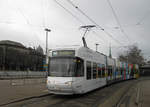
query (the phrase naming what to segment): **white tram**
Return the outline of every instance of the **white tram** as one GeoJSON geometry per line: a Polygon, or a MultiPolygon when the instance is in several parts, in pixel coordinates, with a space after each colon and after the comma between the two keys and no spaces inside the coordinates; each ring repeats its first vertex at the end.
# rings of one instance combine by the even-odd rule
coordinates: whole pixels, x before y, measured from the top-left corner
{"type": "Polygon", "coordinates": [[[79,47],[81,48],[71,49],[72,48],[64,49],[60,49],[52,50],[50,53],[49,67],[47,81],[47,87],[50,93],[57,94],[62,94],[66,95],[75,94],[81,94],[86,93],[97,88],[104,86],[108,84],[119,80],[124,80],[128,78],[126,78],[127,74],[130,80],[131,76],[130,75],[126,73],[128,69],[126,69],[126,67],[128,68],[128,64],[124,64],[112,58],[110,58],[103,54],[98,52],[96,52],[88,48],[84,47],[79,47]]]}

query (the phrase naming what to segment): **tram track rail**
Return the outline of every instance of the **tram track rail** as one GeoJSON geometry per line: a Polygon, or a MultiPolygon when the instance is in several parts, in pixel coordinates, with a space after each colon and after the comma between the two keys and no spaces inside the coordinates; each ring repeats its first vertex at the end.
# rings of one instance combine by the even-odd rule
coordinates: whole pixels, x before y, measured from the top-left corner
{"type": "Polygon", "coordinates": [[[2,104],[0,104],[0,107],[5,106],[16,103],[26,101],[31,99],[35,99],[44,97],[52,95],[53,94],[48,94],[50,93],[42,95],[37,96],[33,96],[24,98],[10,102],[2,104]]]}
{"type": "MultiPolygon", "coordinates": [[[[138,96],[139,97],[138,93],[139,95],[139,89],[138,91],[139,86],[138,89],[136,85],[138,84],[134,84],[133,86],[127,89],[127,94],[125,91],[123,94],[121,98],[117,103],[115,107],[119,107],[123,104],[127,107],[129,107],[129,103],[130,99],[134,92],[135,92],[136,96],[136,100],[139,100],[138,96]],[[137,89],[138,90],[135,89],[136,87],[137,89]]],[[[142,77],[136,81],[138,82],[136,83],[140,84],[140,82],[147,81],[149,81],[150,79],[150,77],[142,77]]],[[[139,101],[136,102],[135,100],[135,104],[139,103],[137,102],[139,101]]]]}
{"type": "Polygon", "coordinates": [[[38,106],[41,105],[44,107],[77,107],[97,107],[111,96],[113,95],[113,93],[121,88],[126,86],[130,87],[131,86],[137,82],[137,80],[128,80],[130,81],[117,82],[119,83],[108,85],[110,86],[105,86],[90,92],[82,95],[78,95],[64,96],[60,95],[46,94],[38,96],[34,96],[21,99],[7,103],[3,104],[0,105],[0,107],[2,106],[13,107],[20,107],[24,106],[26,107],[30,107],[38,105],[38,106]]]}
{"type": "MultiPolygon", "coordinates": [[[[71,107],[69,106],[74,107],[97,107],[111,96],[114,90],[117,91],[117,88],[119,91],[120,87],[119,89],[120,85],[121,85],[122,88],[124,84],[120,83],[121,84],[116,84],[106,87],[108,86],[101,88],[103,89],[97,89],[97,90],[84,95],[78,96],[80,97],[75,97],[75,98],[64,101],[63,102],[52,105],[49,105],[45,107],[51,107],[49,106],[56,107],[71,107]]],[[[135,80],[131,81],[133,82],[130,82],[130,85],[126,86],[128,87],[132,86],[135,82],[135,80]]],[[[127,84],[125,83],[128,82],[129,84],[129,81],[127,81],[125,82],[123,83],[127,84]]]]}

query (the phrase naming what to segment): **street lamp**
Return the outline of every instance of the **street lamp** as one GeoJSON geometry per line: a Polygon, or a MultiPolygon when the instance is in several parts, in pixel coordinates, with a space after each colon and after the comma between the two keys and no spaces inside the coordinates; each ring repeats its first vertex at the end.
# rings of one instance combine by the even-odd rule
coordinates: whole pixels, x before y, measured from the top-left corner
{"type": "Polygon", "coordinates": [[[51,32],[51,30],[47,28],[45,28],[46,34],[46,50],[45,54],[47,55],[48,49],[48,32],[51,32]]]}
{"type": "Polygon", "coordinates": [[[48,32],[51,32],[51,30],[47,28],[45,28],[46,34],[46,50],[45,52],[46,56],[46,60],[45,58],[46,62],[45,60],[46,66],[46,71],[48,71],[48,32]]]}
{"type": "Polygon", "coordinates": [[[96,52],[98,52],[98,45],[100,44],[96,43],[95,46],[96,44],[96,52]]]}

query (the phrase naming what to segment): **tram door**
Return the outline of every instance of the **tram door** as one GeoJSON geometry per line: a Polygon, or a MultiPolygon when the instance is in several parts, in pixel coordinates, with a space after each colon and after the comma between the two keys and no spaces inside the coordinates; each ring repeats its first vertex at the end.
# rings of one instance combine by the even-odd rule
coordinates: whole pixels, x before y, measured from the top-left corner
{"type": "Polygon", "coordinates": [[[92,76],[92,68],[91,63],[92,62],[88,61],[86,63],[86,80],[91,80],[92,76]]]}
{"type": "Polygon", "coordinates": [[[91,87],[92,81],[92,74],[93,76],[92,71],[92,62],[88,61],[86,61],[86,80],[84,84],[86,92],[87,91],[88,91],[92,89],[92,85],[91,87]]]}

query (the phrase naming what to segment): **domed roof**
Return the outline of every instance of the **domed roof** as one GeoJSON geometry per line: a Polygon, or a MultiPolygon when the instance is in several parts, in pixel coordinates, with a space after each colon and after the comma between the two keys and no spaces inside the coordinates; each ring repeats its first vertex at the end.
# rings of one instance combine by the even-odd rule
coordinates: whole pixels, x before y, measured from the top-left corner
{"type": "Polygon", "coordinates": [[[22,47],[26,47],[25,46],[18,42],[7,40],[2,40],[1,42],[0,40],[0,45],[10,45],[22,47]]]}

